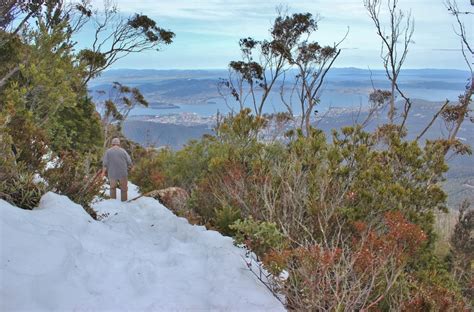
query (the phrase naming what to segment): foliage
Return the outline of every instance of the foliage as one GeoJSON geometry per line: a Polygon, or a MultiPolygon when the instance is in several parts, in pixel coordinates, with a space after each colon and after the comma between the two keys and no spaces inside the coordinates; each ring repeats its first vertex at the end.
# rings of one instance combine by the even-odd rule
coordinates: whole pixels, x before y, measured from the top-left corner
{"type": "MultiPolygon", "coordinates": [[[[44,134],[48,139],[50,148],[56,152],[65,149],[75,149],[80,144],[83,151],[97,145],[96,139],[100,139],[100,126],[97,122],[97,116],[93,105],[86,97],[87,90],[82,87],[80,76],[82,68],[75,66],[68,21],[66,17],[51,25],[48,16],[39,15],[37,19],[38,28],[28,30],[27,34],[22,43],[15,48],[17,52],[12,54],[22,55],[22,59],[18,68],[17,76],[0,91],[3,95],[2,108],[10,108],[6,110],[2,109],[2,113],[9,118],[27,117],[30,124],[44,130],[44,134]]],[[[15,59],[4,60],[6,64],[13,63],[15,59]]]]}
{"type": "MultiPolygon", "coordinates": [[[[100,108],[102,126],[104,130],[104,147],[109,145],[110,141],[114,137],[120,136],[122,129],[123,122],[125,121],[132,109],[139,105],[147,107],[148,103],[138,88],[131,88],[118,82],[114,82],[108,98],[98,105],[100,108]]],[[[104,90],[99,92],[104,93],[104,90]]]]}
{"type": "Polygon", "coordinates": [[[442,175],[448,170],[444,161],[443,147],[435,142],[429,142],[421,149],[416,142],[403,141],[394,129],[386,128],[380,128],[373,136],[362,132],[356,128],[343,128],[341,135],[334,133],[334,143],[341,148],[337,151],[340,161],[339,176],[352,180],[350,185],[351,199],[346,208],[349,219],[376,218],[380,209],[402,211],[411,221],[421,225],[424,231],[433,239],[432,230],[433,214],[436,209],[445,210],[445,204],[446,196],[439,184],[443,179],[442,175]]]}
{"type": "Polygon", "coordinates": [[[251,217],[247,219],[234,221],[236,222],[228,227],[236,232],[235,239],[235,244],[244,244],[259,257],[261,257],[271,251],[284,249],[285,243],[285,239],[275,223],[263,221],[264,222],[257,222],[251,217]]]}
{"type": "Polygon", "coordinates": [[[215,215],[215,224],[219,231],[220,232],[226,235],[232,236],[236,234],[236,230],[232,227],[234,223],[241,218],[241,214],[239,210],[230,206],[224,206],[220,209],[216,210],[215,215]]]}
{"type": "Polygon", "coordinates": [[[290,277],[284,284],[284,292],[288,301],[288,308],[300,311],[327,310],[397,310],[401,309],[418,311],[443,307],[465,307],[457,293],[447,287],[446,281],[437,283],[432,271],[426,271],[432,278],[422,279],[419,272],[407,270],[411,258],[416,258],[426,237],[421,228],[408,221],[399,213],[385,213],[383,224],[374,224],[377,229],[367,223],[359,222],[353,223],[354,236],[348,240],[340,236],[331,237],[318,244],[313,244],[281,252],[276,255],[272,255],[272,259],[283,259],[290,277]],[[445,297],[436,297],[442,293],[445,297]]]}
{"type": "Polygon", "coordinates": [[[32,209],[38,205],[41,197],[45,192],[46,188],[43,182],[38,178],[45,163],[45,156],[48,151],[47,146],[49,141],[45,132],[34,123],[32,116],[29,112],[23,111],[12,116],[8,114],[14,103],[11,99],[11,94],[7,94],[5,107],[0,116],[0,198],[4,199],[12,204],[25,209],[32,209]]]}
{"type": "MultiPolygon", "coordinates": [[[[277,275],[286,269],[289,274],[288,284],[281,285],[289,298],[293,298],[290,306],[304,310],[305,306],[323,307],[338,302],[339,308],[360,309],[370,306],[385,310],[399,308],[416,297],[433,308],[444,303],[432,301],[434,294],[444,292],[452,303],[461,304],[458,289],[447,271],[434,254],[435,234],[433,228],[435,211],[445,211],[446,196],[440,186],[447,168],[444,159],[445,144],[441,141],[427,141],[423,147],[415,141],[406,140],[395,125],[380,126],[375,132],[364,132],[360,126],[347,127],[333,133],[328,139],[322,131],[312,128],[306,134],[301,128],[288,134],[286,143],[276,142],[261,143],[258,133],[267,122],[265,118],[251,115],[248,109],[237,114],[220,120],[215,134],[190,143],[183,150],[176,152],[160,151],[144,164],[139,172],[157,171],[162,179],[191,192],[190,208],[203,218],[203,222],[235,237],[236,242],[245,244],[261,258],[267,269],[277,275]],[[331,292],[336,282],[341,284],[340,293],[331,292]],[[241,219],[228,227],[229,222],[239,215],[241,219]],[[431,281],[423,276],[436,276],[437,280],[431,281]],[[325,265],[320,259],[333,259],[325,265]],[[346,298],[340,302],[334,298],[346,298]]],[[[141,187],[150,187],[143,178],[141,187]]]]}
{"type": "MultiPolygon", "coordinates": [[[[239,43],[242,59],[237,61],[230,61],[229,66],[229,78],[221,80],[220,85],[221,94],[225,96],[229,95],[239,103],[241,110],[250,105],[257,116],[262,116],[264,106],[269,97],[270,92],[276,88],[289,88],[299,96],[296,104],[302,115],[300,126],[309,129],[311,115],[315,106],[319,101],[319,92],[324,80],[325,76],[340,53],[338,47],[339,43],[332,46],[322,46],[316,41],[310,41],[318,27],[318,17],[308,13],[297,13],[290,15],[280,8],[272,27],[269,31],[270,38],[265,40],[257,40],[250,37],[241,39],[239,43]]],[[[286,100],[282,94],[282,100],[293,118],[293,108],[292,97],[286,100]]]]}
{"type": "MultiPolygon", "coordinates": [[[[47,179],[50,187],[60,190],[78,202],[87,206],[92,198],[84,190],[74,193],[74,181],[78,179],[78,175],[67,175],[69,168],[64,167],[57,178],[53,178],[52,171],[45,173],[46,160],[54,158],[65,151],[69,151],[74,154],[99,153],[101,144],[101,126],[93,103],[87,97],[87,90],[83,86],[80,78],[81,68],[76,67],[70,37],[69,19],[65,16],[61,18],[60,10],[54,18],[55,11],[51,8],[37,16],[37,28],[27,30],[22,42],[16,45],[17,54],[22,56],[17,76],[10,78],[9,82],[0,92],[2,94],[0,115],[6,122],[1,130],[4,137],[12,143],[4,153],[11,153],[15,158],[8,166],[10,171],[15,173],[12,185],[24,184],[25,195],[29,189],[44,189],[40,184],[36,185],[29,176],[35,174],[47,179]],[[24,168],[29,173],[24,177],[24,168]]],[[[14,61],[13,57],[3,61],[7,64],[14,61]]],[[[76,157],[76,163],[83,158],[76,157]]],[[[39,196],[39,191],[33,192],[39,196]]],[[[82,163],[74,164],[79,167],[82,163]]],[[[10,195],[14,195],[10,189],[10,195]]],[[[31,208],[32,203],[27,205],[31,208]]]]}
{"type": "Polygon", "coordinates": [[[6,125],[4,135],[9,137],[11,141],[10,149],[15,159],[15,163],[20,163],[33,173],[37,173],[39,168],[44,167],[44,157],[48,151],[49,140],[46,133],[34,123],[32,116],[28,112],[24,111],[23,112],[16,114],[10,118],[6,125]],[[18,131],[18,129],[22,129],[22,131],[18,131]]]}
{"type": "Polygon", "coordinates": [[[95,105],[89,97],[86,96],[82,98],[78,98],[75,106],[70,108],[61,108],[58,112],[58,119],[61,120],[61,129],[57,129],[54,133],[56,138],[64,137],[64,140],[55,140],[52,145],[52,149],[56,151],[62,151],[66,150],[73,151],[80,153],[90,153],[97,154],[102,151],[102,147],[104,139],[101,126],[99,114],[96,112],[95,105]]]}
{"type": "Polygon", "coordinates": [[[470,206],[469,202],[467,200],[461,205],[459,213],[458,220],[451,238],[451,249],[448,260],[450,265],[450,269],[456,280],[458,280],[463,292],[464,296],[470,300],[471,306],[474,305],[474,281],[473,277],[474,257],[474,242],[473,238],[474,224],[474,210],[470,206]]]}
{"type": "Polygon", "coordinates": [[[0,30],[0,62],[3,66],[0,69],[0,77],[3,77],[8,74],[8,72],[12,70],[16,65],[20,63],[21,59],[24,55],[20,49],[22,44],[20,39],[15,37],[10,36],[9,34],[0,30]]]}
{"type": "Polygon", "coordinates": [[[100,194],[103,182],[102,176],[99,171],[94,170],[92,155],[83,155],[73,152],[65,152],[60,155],[58,159],[55,159],[53,167],[46,170],[44,176],[48,184],[49,189],[59,194],[68,196],[73,201],[83,206],[91,214],[90,203],[100,194]]]}
{"type": "Polygon", "coordinates": [[[172,43],[175,34],[169,30],[159,27],[155,21],[146,15],[142,14],[134,14],[125,19],[115,4],[107,1],[102,12],[95,12],[87,2],[86,5],[79,4],[78,9],[83,15],[87,16],[86,21],[93,21],[95,27],[93,35],[95,40],[92,46],[80,51],[79,56],[82,65],[85,69],[83,77],[85,83],[98,75],[117,61],[131,53],[138,53],[149,50],[159,50],[162,45],[167,45],[172,43]]]}
{"type": "Polygon", "coordinates": [[[18,207],[26,209],[32,209],[38,206],[41,196],[46,192],[46,187],[43,182],[37,180],[37,175],[28,170],[23,166],[17,167],[15,171],[11,170],[14,168],[7,168],[4,163],[0,163],[1,167],[0,176],[0,199],[3,199],[18,207]]]}
{"type": "Polygon", "coordinates": [[[170,159],[169,155],[172,151],[164,150],[158,152],[154,150],[147,150],[146,153],[141,156],[131,172],[129,179],[134,183],[139,186],[140,192],[143,194],[151,191],[165,188],[171,186],[166,176],[166,161],[170,159]]]}

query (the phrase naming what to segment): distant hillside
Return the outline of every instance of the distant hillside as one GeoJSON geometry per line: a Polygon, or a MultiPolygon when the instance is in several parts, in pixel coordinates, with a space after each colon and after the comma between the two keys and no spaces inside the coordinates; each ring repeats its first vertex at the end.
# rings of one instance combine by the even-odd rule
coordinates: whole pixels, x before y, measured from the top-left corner
{"type": "Polygon", "coordinates": [[[129,69],[117,69],[113,70],[109,70],[105,72],[100,76],[90,82],[88,86],[93,87],[102,84],[110,84],[115,81],[119,81],[125,84],[134,85],[166,80],[181,79],[216,79],[220,77],[225,77],[227,74],[227,70],[159,70],[147,69],[143,70],[129,69]]]}
{"type": "Polygon", "coordinates": [[[181,149],[189,140],[201,138],[204,134],[209,134],[213,132],[206,126],[185,126],[172,124],[168,124],[135,120],[125,121],[123,130],[126,137],[144,146],[155,146],[153,147],[167,146],[175,150],[181,149]]]}
{"type": "MultiPolygon", "coordinates": [[[[89,83],[90,94],[96,99],[100,99],[100,95],[96,91],[100,90],[108,92],[114,81],[118,81],[125,85],[136,87],[143,93],[150,102],[164,103],[176,105],[185,104],[203,104],[220,96],[217,87],[220,78],[228,78],[228,70],[139,70],[121,69],[108,71],[89,83]]],[[[458,94],[464,90],[469,75],[467,71],[444,69],[409,69],[401,72],[399,80],[400,86],[408,96],[432,101],[448,98],[455,101],[458,94]]],[[[366,97],[372,88],[390,88],[384,70],[372,70],[349,68],[334,68],[328,74],[325,80],[325,85],[322,94],[322,104],[329,105],[335,102],[339,105],[353,105],[351,98],[366,97]]],[[[277,81],[272,97],[279,98],[279,91],[282,81],[277,81]]],[[[286,82],[291,84],[292,74],[286,74],[286,82]]]]}
{"type": "MultiPolygon", "coordinates": [[[[106,71],[100,76],[91,81],[88,85],[92,86],[104,83],[110,83],[119,79],[124,83],[134,83],[138,78],[139,82],[145,80],[191,79],[223,78],[228,76],[228,69],[204,70],[160,70],[146,69],[142,70],[134,69],[115,69],[106,71]]],[[[425,78],[430,80],[435,79],[457,79],[464,80],[470,75],[468,71],[449,69],[403,69],[400,74],[400,80],[414,78],[425,78]]],[[[330,80],[337,77],[351,77],[351,79],[381,78],[385,78],[385,70],[372,70],[356,68],[332,68],[326,77],[330,80]]]]}

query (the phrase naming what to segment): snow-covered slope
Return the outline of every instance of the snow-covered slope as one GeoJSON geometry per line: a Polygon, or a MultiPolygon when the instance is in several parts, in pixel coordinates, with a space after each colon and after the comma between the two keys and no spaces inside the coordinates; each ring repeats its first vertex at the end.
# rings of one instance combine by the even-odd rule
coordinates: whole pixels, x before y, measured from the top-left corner
{"type": "MultiPolygon", "coordinates": [[[[108,200],[95,204],[95,210],[110,215],[101,222],[92,220],[82,208],[65,197],[52,193],[44,195],[38,208],[31,211],[21,210],[0,199],[0,241],[0,311],[187,311],[284,311],[283,307],[261,283],[248,270],[241,256],[243,252],[232,245],[232,240],[214,231],[208,231],[203,227],[189,225],[185,219],[177,217],[152,198],[142,198],[130,203],[108,200]]],[[[137,190],[131,185],[131,197],[137,190]]]]}

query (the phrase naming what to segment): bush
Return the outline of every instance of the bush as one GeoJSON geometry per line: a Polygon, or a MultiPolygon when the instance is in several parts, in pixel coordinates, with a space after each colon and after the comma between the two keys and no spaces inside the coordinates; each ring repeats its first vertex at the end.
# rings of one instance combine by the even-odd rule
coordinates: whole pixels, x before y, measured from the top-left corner
{"type": "Polygon", "coordinates": [[[232,229],[231,225],[241,218],[240,210],[227,205],[215,211],[215,224],[218,230],[225,235],[232,236],[236,234],[236,230],[232,229]]]}
{"type": "Polygon", "coordinates": [[[46,151],[44,139],[41,132],[35,128],[28,118],[20,117],[10,118],[6,115],[0,114],[0,132],[0,198],[5,200],[18,207],[26,209],[32,209],[38,206],[41,197],[46,191],[45,185],[37,178],[41,172],[42,167],[44,162],[43,157],[46,151]],[[23,131],[14,131],[20,127],[23,131]]]}
{"type": "Polygon", "coordinates": [[[37,125],[33,122],[31,114],[27,113],[25,110],[12,116],[9,123],[7,124],[8,134],[11,138],[11,149],[15,157],[15,162],[24,164],[22,165],[31,172],[38,173],[44,168],[44,157],[49,151],[48,147],[49,140],[45,132],[37,125]],[[17,129],[23,129],[20,131],[17,129]]]}
{"type": "Polygon", "coordinates": [[[175,152],[169,149],[162,149],[158,150],[152,149],[147,149],[136,157],[137,160],[135,164],[134,169],[131,173],[131,180],[139,186],[142,191],[149,191],[173,186],[177,186],[184,189],[189,193],[191,193],[199,179],[207,169],[209,159],[204,153],[209,153],[207,140],[199,141],[190,141],[182,150],[175,152]]]}
{"type": "Polygon", "coordinates": [[[250,217],[250,218],[243,220],[237,220],[233,225],[228,226],[236,232],[235,239],[235,244],[244,244],[260,258],[271,251],[284,249],[286,243],[283,234],[279,231],[277,226],[275,223],[267,222],[259,222],[250,217]]]}
{"type": "Polygon", "coordinates": [[[83,206],[91,216],[96,217],[90,206],[91,202],[100,194],[102,186],[104,182],[98,166],[94,166],[92,156],[84,156],[71,152],[65,152],[55,161],[54,166],[45,172],[45,178],[48,184],[48,189],[57,193],[67,196],[73,201],[83,206]]]}
{"type": "Polygon", "coordinates": [[[464,295],[470,302],[471,306],[474,306],[474,280],[473,276],[474,258],[474,242],[473,238],[474,226],[474,209],[470,208],[470,203],[466,200],[461,205],[459,212],[458,220],[455,226],[454,232],[451,237],[451,248],[448,259],[451,271],[454,277],[458,282],[464,295]]]}
{"type": "Polygon", "coordinates": [[[139,187],[141,193],[143,194],[155,190],[157,190],[173,186],[167,174],[167,164],[171,158],[172,152],[168,150],[154,151],[156,150],[146,150],[136,162],[133,167],[133,169],[130,173],[130,180],[139,187]]]}
{"type": "MultiPolygon", "coordinates": [[[[347,311],[374,310],[388,311],[412,308],[415,302],[427,304],[428,310],[447,307],[446,302],[458,307],[463,305],[462,301],[445,281],[438,284],[435,280],[422,280],[420,273],[410,268],[412,259],[416,259],[422,251],[427,238],[419,226],[410,222],[399,212],[389,212],[384,214],[383,223],[369,224],[362,222],[354,222],[352,234],[347,233],[336,236],[329,236],[320,243],[309,244],[279,253],[280,258],[285,260],[285,267],[289,274],[289,278],[281,284],[290,308],[298,311],[341,310],[347,311]],[[445,293],[446,298],[436,298],[433,294],[445,293]]],[[[427,270],[433,279],[433,271],[427,270]]],[[[442,278],[443,274],[437,274],[442,278]]]]}
{"type": "Polygon", "coordinates": [[[417,296],[428,303],[430,295],[444,291],[456,301],[460,292],[450,284],[452,280],[431,263],[439,262],[434,253],[435,234],[433,228],[435,211],[446,211],[446,195],[442,190],[440,184],[447,169],[444,158],[445,145],[438,141],[429,141],[422,147],[415,141],[408,141],[396,126],[385,125],[372,132],[364,132],[360,126],[347,127],[333,133],[330,139],[320,130],[310,128],[304,133],[300,128],[287,133],[287,142],[260,142],[258,136],[266,121],[250,115],[247,109],[237,115],[227,117],[218,124],[216,134],[191,143],[181,151],[155,156],[141,169],[142,175],[157,169],[161,181],[172,181],[173,186],[183,187],[191,193],[189,205],[205,222],[226,234],[234,235],[237,243],[244,243],[262,260],[268,270],[276,274],[286,269],[290,272],[291,288],[286,294],[291,306],[303,310],[309,308],[325,310],[329,306],[340,309],[378,308],[384,310],[395,309],[409,302],[408,298],[417,296]],[[443,282],[429,283],[420,276],[437,273],[443,282]],[[335,293],[330,289],[338,282],[348,293],[335,293]],[[320,284],[312,284],[314,276],[321,276],[320,284]],[[228,224],[235,218],[242,218],[233,224],[228,224]],[[357,230],[356,224],[366,226],[357,230]]]}
{"type": "Polygon", "coordinates": [[[37,207],[42,196],[47,191],[44,183],[36,181],[34,173],[28,171],[24,168],[17,168],[17,172],[7,172],[2,170],[0,182],[0,198],[18,207],[26,209],[32,209],[37,207]]]}

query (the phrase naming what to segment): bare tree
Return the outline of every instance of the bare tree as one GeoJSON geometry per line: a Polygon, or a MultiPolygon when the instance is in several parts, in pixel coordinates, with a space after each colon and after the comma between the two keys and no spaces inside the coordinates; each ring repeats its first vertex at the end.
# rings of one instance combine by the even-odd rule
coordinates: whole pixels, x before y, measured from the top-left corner
{"type": "Polygon", "coordinates": [[[416,138],[416,142],[417,141],[425,135],[428,130],[432,127],[434,123],[440,115],[440,114],[445,113],[445,110],[449,103],[449,100],[446,100],[442,107],[435,113],[430,121],[424,129],[420,132],[416,138]]]}
{"type": "MultiPolygon", "coordinates": [[[[448,141],[452,142],[455,141],[457,134],[464,120],[468,117],[471,110],[470,107],[472,100],[472,96],[474,89],[474,73],[468,54],[469,54],[471,58],[474,57],[474,51],[471,43],[468,41],[466,29],[465,25],[462,19],[462,16],[467,16],[474,13],[472,12],[461,12],[458,6],[456,0],[448,0],[444,3],[447,9],[455,18],[456,22],[456,26],[454,26],[454,31],[460,40],[461,50],[466,64],[470,71],[470,79],[467,85],[464,93],[459,96],[459,103],[455,105],[450,105],[445,108],[443,112],[443,118],[449,125],[449,132],[448,141]]],[[[471,121],[474,121],[474,120],[471,116],[471,121]]]]}
{"type": "Polygon", "coordinates": [[[398,8],[398,0],[364,0],[364,4],[375,26],[377,35],[379,36],[382,42],[381,52],[381,56],[386,74],[391,84],[391,96],[388,116],[390,123],[393,123],[396,113],[395,102],[396,98],[396,94],[400,95],[404,100],[404,110],[402,116],[402,122],[400,126],[400,131],[404,126],[409,112],[412,105],[411,101],[402,91],[399,86],[398,81],[400,71],[406,59],[409,47],[412,42],[412,36],[414,32],[414,20],[411,15],[411,11],[407,13],[398,8]],[[385,30],[381,14],[382,4],[386,2],[387,6],[388,14],[388,31],[385,30]]]}
{"type": "Polygon", "coordinates": [[[300,128],[305,129],[307,134],[310,134],[311,118],[315,106],[319,103],[320,97],[320,93],[325,77],[339,55],[341,51],[338,46],[346,39],[347,33],[340,42],[336,43],[332,46],[322,46],[315,42],[311,42],[307,40],[301,42],[289,58],[289,63],[295,67],[297,72],[294,83],[297,91],[297,101],[300,106],[301,112],[300,128]]]}

